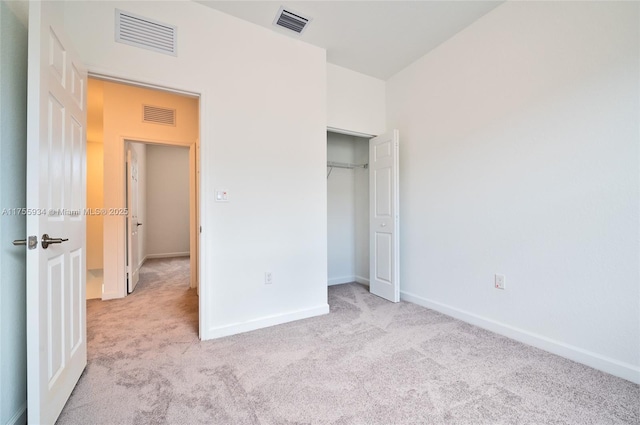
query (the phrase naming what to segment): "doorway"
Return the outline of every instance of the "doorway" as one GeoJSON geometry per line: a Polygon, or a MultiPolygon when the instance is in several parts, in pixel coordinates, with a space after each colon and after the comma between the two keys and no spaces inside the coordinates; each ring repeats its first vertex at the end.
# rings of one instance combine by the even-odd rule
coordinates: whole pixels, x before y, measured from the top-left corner
{"type": "Polygon", "coordinates": [[[333,131],[327,131],[327,176],[328,286],[356,282],[367,285],[371,293],[393,302],[400,302],[399,243],[399,134],[397,130],[375,137],[346,131],[333,131]]]}
{"type": "Polygon", "coordinates": [[[327,131],[327,182],[328,274],[328,286],[353,282],[369,286],[369,171],[368,167],[369,155],[369,138],[342,134],[327,131]]]}
{"type": "MultiPolygon", "coordinates": [[[[134,290],[133,279],[146,259],[175,256],[188,257],[190,273],[189,284],[193,289],[198,287],[198,192],[199,97],[98,78],[88,78],[87,156],[87,209],[102,213],[87,216],[87,298],[115,299],[125,297],[134,290]],[[179,180],[181,184],[178,192],[182,199],[179,210],[176,204],[170,209],[181,217],[180,225],[168,225],[170,229],[179,228],[183,231],[178,244],[171,247],[158,247],[158,243],[152,242],[153,250],[147,249],[148,230],[154,223],[146,221],[149,211],[148,203],[137,209],[136,225],[138,238],[137,259],[131,262],[130,255],[134,250],[130,249],[131,212],[126,170],[130,173],[127,157],[131,151],[130,146],[137,155],[136,177],[139,183],[146,183],[139,190],[146,200],[148,156],[165,158],[162,167],[173,172],[177,164],[184,171],[179,180]],[[178,158],[177,163],[168,164],[172,155],[178,158]],[[95,182],[91,181],[92,176],[99,179],[95,182]],[[168,156],[157,152],[169,152],[168,156]]],[[[156,211],[155,218],[168,211],[156,211]]],[[[166,183],[159,191],[169,189],[166,183]]],[[[165,198],[176,198],[173,194],[165,198]]],[[[154,176],[162,176],[161,171],[154,176]]]]}
{"type": "Polygon", "coordinates": [[[140,277],[140,270],[147,260],[173,258],[190,258],[190,242],[189,149],[185,147],[154,143],[145,143],[134,141],[126,141],[127,158],[126,169],[127,189],[127,223],[126,227],[127,243],[127,294],[134,292],[140,277]]]}

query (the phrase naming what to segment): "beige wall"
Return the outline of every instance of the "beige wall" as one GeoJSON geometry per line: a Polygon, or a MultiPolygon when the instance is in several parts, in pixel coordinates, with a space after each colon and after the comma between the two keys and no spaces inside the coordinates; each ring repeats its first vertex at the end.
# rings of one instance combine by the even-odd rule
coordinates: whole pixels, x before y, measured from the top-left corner
{"type": "Polygon", "coordinates": [[[149,89],[109,82],[103,82],[104,91],[103,95],[104,103],[104,143],[112,143],[119,138],[159,142],[166,142],[188,146],[194,143],[198,138],[198,99],[149,89]],[[142,121],[142,105],[148,105],[176,109],[176,126],[146,123],[142,121]]]}
{"type": "MultiPolygon", "coordinates": [[[[104,202],[103,177],[104,173],[103,132],[103,88],[104,84],[101,80],[88,79],[87,114],[87,146],[86,150],[87,162],[87,208],[91,209],[104,208],[104,202]]],[[[99,215],[87,215],[86,219],[87,233],[87,259],[86,266],[88,270],[103,269],[103,217],[99,215]]]]}
{"type": "MultiPolygon", "coordinates": [[[[88,141],[86,149],[87,163],[87,208],[94,210],[95,209],[103,208],[103,176],[104,172],[103,165],[103,144],[95,141],[88,141]]],[[[86,266],[88,270],[99,269],[103,269],[103,217],[100,215],[87,215],[86,219],[87,229],[87,259],[86,266]]]]}
{"type": "MultiPolygon", "coordinates": [[[[105,167],[117,167],[126,152],[116,146],[122,146],[122,140],[169,144],[188,147],[198,141],[199,123],[199,110],[198,99],[155,90],[108,82],[103,82],[104,113],[103,117],[105,154],[105,167]],[[176,126],[146,123],[142,121],[142,111],[143,105],[171,108],[176,110],[176,126]],[[119,159],[116,155],[123,155],[119,159]]],[[[103,300],[122,296],[121,283],[116,270],[124,270],[117,265],[124,263],[124,258],[114,252],[105,257],[105,267],[103,300]]],[[[115,224],[119,220],[125,221],[126,217],[106,216],[105,221],[104,236],[108,246],[117,245],[118,241],[124,242],[124,231],[116,230],[115,224]]],[[[150,232],[149,227],[144,222],[148,221],[150,209],[143,204],[140,208],[144,219],[140,239],[142,243],[140,257],[142,261],[149,253],[148,236],[150,232]]],[[[105,194],[121,191],[119,179],[106,178],[104,186],[105,194]]],[[[109,205],[105,196],[105,208],[117,208],[117,205],[109,205]]],[[[189,189],[188,183],[183,189],[188,197],[189,189]]],[[[143,186],[143,190],[148,190],[148,180],[143,186]]],[[[140,199],[146,200],[146,195],[140,199]]],[[[186,212],[188,218],[188,209],[187,205],[186,212]]],[[[147,145],[147,150],[152,146],[147,145]]]]}
{"type": "MultiPolygon", "coordinates": [[[[87,208],[108,208],[114,206],[104,205],[104,195],[105,187],[113,187],[115,182],[104,179],[104,144],[112,143],[120,137],[131,141],[162,142],[186,146],[194,143],[198,136],[198,100],[174,94],[93,79],[89,79],[88,94],[87,193],[87,208]],[[142,123],[142,108],[144,104],[176,109],[176,126],[142,123]]],[[[137,153],[140,174],[139,189],[139,221],[144,224],[139,229],[139,258],[142,262],[147,256],[147,236],[150,230],[147,225],[146,166],[146,144],[132,143],[137,153]]],[[[104,257],[104,217],[96,215],[87,217],[87,269],[102,269],[104,257]]],[[[186,152],[186,169],[185,173],[186,183],[181,186],[187,200],[185,211],[187,229],[186,234],[186,248],[180,252],[189,252],[188,215],[189,211],[188,196],[189,192],[188,175],[188,149],[176,149],[186,152]]],[[[183,246],[182,235],[171,246],[183,246]]],[[[151,252],[155,254],[162,253],[156,249],[151,252]]],[[[158,246],[152,239],[152,248],[158,246]]],[[[168,171],[173,166],[165,164],[168,171]]],[[[155,173],[163,178],[162,173],[155,173]]],[[[179,165],[185,161],[178,160],[179,165]]],[[[161,192],[162,188],[156,184],[161,192]]]]}

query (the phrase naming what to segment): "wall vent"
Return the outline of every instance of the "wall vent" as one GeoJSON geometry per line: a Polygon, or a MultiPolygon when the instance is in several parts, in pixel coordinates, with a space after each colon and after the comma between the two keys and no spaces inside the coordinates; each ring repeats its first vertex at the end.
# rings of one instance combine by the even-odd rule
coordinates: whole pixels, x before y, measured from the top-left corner
{"type": "Polygon", "coordinates": [[[177,56],[177,27],[140,16],[131,13],[116,9],[115,22],[115,40],[118,42],[170,55],[177,56]]]}
{"type": "Polygon", "coordinates": [[[286,9],[282,6],[279,10],[273,23],[273,24],[277,26],[282,27],[300,34],[305,30],[312,19],[297,12],[295,12],[290,9],[286,9]]]}
{"type": "Polygon", "coordinates": [[[147,123],[160,124],[174,126],[176,125],[176,110],[167,108],[153,106],[147,105],[143,105],[143,122],[147,123]]]}

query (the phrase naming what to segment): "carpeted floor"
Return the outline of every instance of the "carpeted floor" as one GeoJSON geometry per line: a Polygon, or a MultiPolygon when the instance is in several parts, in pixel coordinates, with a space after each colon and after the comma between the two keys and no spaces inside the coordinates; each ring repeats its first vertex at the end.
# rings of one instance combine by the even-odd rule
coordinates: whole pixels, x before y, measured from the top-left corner
{"type": "Polygon", "coordinates": [[[57,423],[62,424],[483,424],[640,424],[640,386],[408,303],[393,304],[369,294],[366,287],[356,284],[329,287],[331,314],[217,340],[200,342],[197,337],[197,296],[188,283],[188,259],[149,260],[144,266],[137,290],[125,299],[104,302],[88,300],[88,365],[57,423]]]}

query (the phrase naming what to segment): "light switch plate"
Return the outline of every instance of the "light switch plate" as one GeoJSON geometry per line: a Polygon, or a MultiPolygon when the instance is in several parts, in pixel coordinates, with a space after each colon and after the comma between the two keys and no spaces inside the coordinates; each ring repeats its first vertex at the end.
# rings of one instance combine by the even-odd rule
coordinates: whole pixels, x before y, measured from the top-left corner
{"type": "Polygon", "coordinates": [[[229,195],[228,190],[224,189],[218,189],[216,190],[215,191],[215,201],[218,202],[228,202],[229,200],[229,195]]]}

